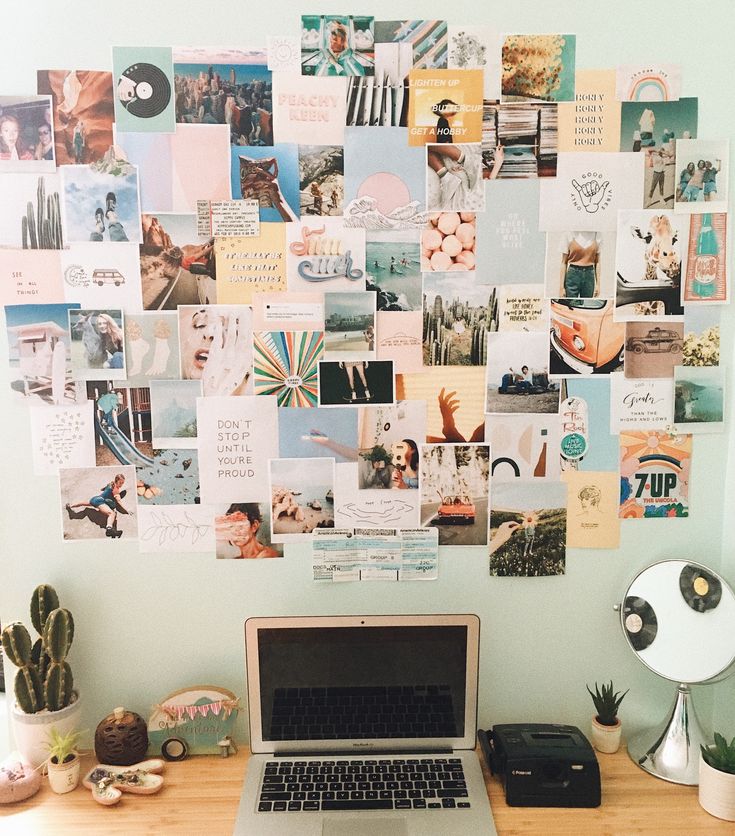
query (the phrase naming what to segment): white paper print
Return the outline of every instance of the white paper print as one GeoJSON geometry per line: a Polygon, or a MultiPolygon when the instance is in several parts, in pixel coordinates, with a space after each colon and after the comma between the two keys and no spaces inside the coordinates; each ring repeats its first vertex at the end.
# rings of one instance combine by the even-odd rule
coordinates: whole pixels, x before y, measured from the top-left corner
{"type": "Polygon", "coordinates": [[[67,301],[80,303],[83,308],[115,308],[130,311],[141,310],[142,304],[140,269],[140,250],[138,244],[122,243],[87,243],[83,244],[73,244],[61,252],[61,267],[63,274],[64,297],[67,301]]]}
{"type": "Polygon", "coordinates": [[[139,506],[139,552],[146,553],[213,553],[215,549],[214,521],[214,511],[211,505],[192,504],[194,505],[171,505],[139,506]]]}
{"type": "Polygon", "coordinates": [[[278,456],[277,409],[276,397],[266,396],[243,396],[239,397],[216,396],[197,399],[197,428],[202,441],[199,456],[201,502],[212,504],[227,502],[263,502],[268,496],[268,461],[278,456]]]}
{"type": "Polygon", "coordinates": [[[621,101],[672,101],[680,99],[681,85],[681,67],[677,65],[646,62],[646,63],[620,65],[617,70],[616,98],[621,101]]]}
{"type": "Polygon", "coordinates": [[[57,474],[60,467],[95,467],[95,457],[93,417],[93,402],[89,400],[79,405],[61,406],[48,405],[32,407],[30,413],[34,474],[38,476],[57,474]]]}
{"type": "Polygon", "coordinates": [[[628,153],[610,153],[600,154],[581,152],[570,152],[558,154],[557,178],[544,178],[540,184],[540,205],[539,228],[548,231],[581,230],[616,230],[618,209],[642,208],[645,155],[628,153]]]}
{"type": "Polygon", "coordinates": [[[280,35],[267,37],[267,66],[270,71],[281,71],[300,72],[301,52],[301,43],[298,37],[280,35]]]}
{"type": "Polygon", "coordinates": [[[258,236],[260,232],[259,207],[256,200],[245,199],[241,200],[217,201],[197,200],[197,235],[204,236],[237,237],[258,236]]]}
{"type": "Polygon", "coordinates": [[[622,373],[610,374],[611,402],[611,412],[610,429],[613,434],[632,429],[665,429],[671,426],[673,421],[674,395],[673,383],[671,379],[626,379],[622,373]]]}
{"type": "Polygon", "coordinates": [[[347,78],[315,77],[278,73],[273,76],[273,131],[279,143],[291,142],[304,144],[305,137],[311,145],[343,145],[347,106],[347,78]]]}
{"type": "Polygon", "coordinates": [[[335,525],[340,528],[358,527],[369,528],[412,528],[419,524],[420,499],[418,490],[394,490],[358,489],[358,464],[354,462],[335,464],[335,525]]]}

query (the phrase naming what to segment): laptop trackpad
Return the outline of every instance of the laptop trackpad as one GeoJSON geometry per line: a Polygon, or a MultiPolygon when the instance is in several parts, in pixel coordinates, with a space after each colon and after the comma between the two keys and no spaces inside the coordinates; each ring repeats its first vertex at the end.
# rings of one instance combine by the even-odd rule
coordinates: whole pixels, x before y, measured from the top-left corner
{"type": "Polygon", "coordinates": [[[344,818],[339,819],[324,820],[322,827],[322,836],[375,836],[379,834],[383,836],[407,836],[408,832],[405,819],[387,818],[372,818],[368,819],[356,818],[344,818]]]}

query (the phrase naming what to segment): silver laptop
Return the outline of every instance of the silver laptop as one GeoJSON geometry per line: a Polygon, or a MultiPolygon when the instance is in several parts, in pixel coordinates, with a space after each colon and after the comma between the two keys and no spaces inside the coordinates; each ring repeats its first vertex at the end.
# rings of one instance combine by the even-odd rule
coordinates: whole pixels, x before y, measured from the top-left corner
{"type": "Polygon", "coordinates": [[[481,768],[475,753],[480,618],[475,615],[431,615],[411,616],[347,616],[248,618],[245,626],[251,754],[234,833],[256,836],[435,836],[496,834],[481,768]]]}

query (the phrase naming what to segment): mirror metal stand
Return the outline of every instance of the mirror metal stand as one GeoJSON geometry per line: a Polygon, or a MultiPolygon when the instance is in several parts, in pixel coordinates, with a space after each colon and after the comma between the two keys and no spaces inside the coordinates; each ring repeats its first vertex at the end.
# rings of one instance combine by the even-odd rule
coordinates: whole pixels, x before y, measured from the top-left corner
{"type": "Polygon", "coordinates": [[[709,738],[702,729],[695,710],[689,685],[680,683],[672,709],[661,724],[655,728],[646,730],[633,737],[628,743],[628,754],[642,769],[655,776],[671,782],[696,786],[699,782],[699,763],[700,745],[709,743],[709,738]]]}

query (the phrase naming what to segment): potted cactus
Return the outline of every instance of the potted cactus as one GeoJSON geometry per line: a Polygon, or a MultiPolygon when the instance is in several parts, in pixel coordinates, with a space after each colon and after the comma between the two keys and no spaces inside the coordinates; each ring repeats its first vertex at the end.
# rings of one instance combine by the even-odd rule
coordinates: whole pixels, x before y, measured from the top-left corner
{"type": "Polygon", "coordinates": [[[730,743],[717,731],[714,735],[714,744],[707,746],[701,746],[699,781],[699,802],[705,811],[716,817],[729,821],[735,821],[735,737],[730,743]]]}
{"type": "Polygon", "coordinates": [[[57,592],[50,585],[39,585],[33,593],[30,608],[32,624],[41,637],[33,643],[27,629],[20,621],[9,624],[2,630],[2,645],[6,659],[18,668],[14,682],[15,704],[11,713],[13,729],[17,748],[34,767],[41,766],[47,759],[48,730],[54,725],[59,733],[65,733],[77,726],[81,707],[77,693],[74,689],[72,672],[66,658],[74,636],[74,623],[70,611],[60,607],[57,592]]]}
{"type": "Polygon", "coordinates": [[[49,783],[53,791],[59,794],[63,794],[72,791],[78,785],[80,776],[80,758],[76,746],[82,733],[75,730],[63,733],[54,726],[49,731],[49,740],[47,744],[48,756],[47,763],[49,783]]]}
{"type": "Polygon", "coordinates": [[[595,692],[586,686],[595,706],[596,714],[592,719],[591,740],[592,745],[597,751],[605,753],[614,753],[620,748],[622,725],[617,715],[620,704],[628,692],[627,690],[621,694],[614,691],[613,681],[606,684],[599,686],[595,683],[595,692]]]}

